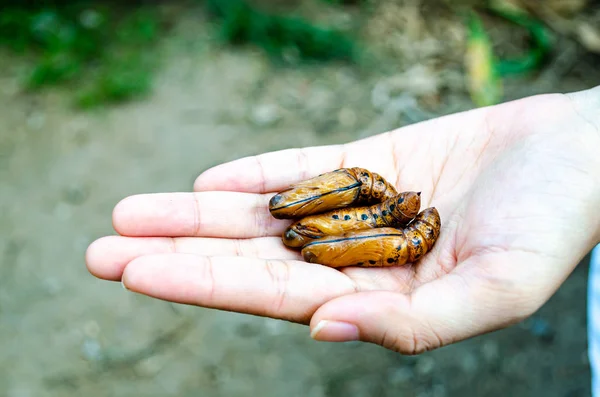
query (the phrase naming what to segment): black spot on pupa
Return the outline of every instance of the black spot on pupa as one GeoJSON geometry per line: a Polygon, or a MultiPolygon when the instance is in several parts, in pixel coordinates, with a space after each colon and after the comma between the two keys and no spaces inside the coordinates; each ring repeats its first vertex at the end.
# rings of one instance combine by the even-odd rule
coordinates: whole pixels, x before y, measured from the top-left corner
{"type": "Polygon", "coordinates": [[[398,198],[397,202],[398,204],[402,204],[404,200],[404,199],[405,198],[402,197],[398,198]]]}
{"type": "Polygon", "coordinates": [[[391,206],[390,204],[390,211],[395,211],[396,206],[394,205],[396,204],[392,204],[391,206]]]}
{"type": "Polygon", "coordinates": [[[382,213],[383,216],[387,216],[388,215],[388,211],[387,210],[383,210],[382,213]]]}
{"type": "Polygon", "coordinates": [[[278,194],[274,196],[270,199],[269,205],[271,206],[275,206],[280,203],[283,199],[283,196],[280,194],[278,194]]]}
{"type": "Polygon", "coordinates": [[[392,264],[394,261],[394,259],[392,258],[388,258],[387,261],[388,264],[392,264]]]}
{"type": "Polygon", "coordinates": [[[285,236],[286,240],[291,241],[295,239],[297,237],[299,237],[297,233],[293,230],[292,229],[289,229],[285,232],[285,236]]]}
{"type": "Polygon", "coordinates": [[[344,218],[344,220],[350,220],[351,219],[350,215],[345,215],[344,218]]]}
{"type": "Polygon", "coordinates": [[[378,219],[379,216],[377,214],[373,214],[374,219],[378,219]]]}
{"type": "Polygon", "coordinates": [[[361,217],[362,220],[367,220],[368,218],[369,217],[365,214],[362,214],[361,217]]]}
{"type": "Polygon", "coordinates": [[[373,265],[377,263],[376,262],[375,260],[369,260],[369,263],[373,265]]]}
{"type": "Polygon", "coordinates": [[[317,256],[310,252],[308,252],[304,254],[304,258],[307,262],[312,263],[314,262],[312,262],[316,257],[317,256]]]}
{"type": "Polygon", "coordinates": [[[337,215],[333,215],[332,218],[337,220],[338,218],[339,220],[339,216],[337,215]]]}

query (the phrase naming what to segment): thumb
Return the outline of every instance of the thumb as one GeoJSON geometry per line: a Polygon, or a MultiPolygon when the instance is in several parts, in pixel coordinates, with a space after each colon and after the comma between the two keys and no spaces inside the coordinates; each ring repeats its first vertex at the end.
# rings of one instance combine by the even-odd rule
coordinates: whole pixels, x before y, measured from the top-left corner
{"type": "Polygon", "coordinates": [[[509,326],[531,315],[538,305],[527,298],[528,294],[520,294],[506,286],[492,285],[496,282],[484,281],[470,274],[462,276],[458,271],[420,287],[409,294],[404,294],[386,291],[371,291],[342,296],[326,303],[317,310],[310,321],[311,335],[315,340],[335,342],[358,340],[380,345],[388,349],[405,354],[414,355],[481,334],[509,326]]]}

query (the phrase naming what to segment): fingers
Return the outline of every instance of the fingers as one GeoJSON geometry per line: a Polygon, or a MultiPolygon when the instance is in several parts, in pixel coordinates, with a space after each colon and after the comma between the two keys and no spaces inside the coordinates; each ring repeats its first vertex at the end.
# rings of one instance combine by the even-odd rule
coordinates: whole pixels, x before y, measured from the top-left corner
{"type": "Polygon", "coordinates": [[[273,218],[268,209],[269,195],[229,192],[203,192],[199,193],[172,193],[137,195],[129,197],[118,203],[113,212],[113,226],[118,233],[125,236],[138,236],[197,237],[248,238],[281,235],[290,222],[273,218]]]}
{"type": "Polygon", "coordinates": [[[321,305],[331,299],[355,291],[355,286],[350,279],[334,269],[290,260],[265,260],[243,257],[209,257],[186,254],[148,255],[135,259],[124,269],[123,282],[127,289],[156,298],[173,302],[276,318],[306,324],[316,309],[321,305]]]}
{"type": "Polygon", "coordinates": [[[380,345],[391,350],[405,354],[417,354],[514,324],[533,313],[543,303],[542,299],[506,277],[507,281],[503,281],[498,277],[476,275],[465,270],[451,273],[442,278],[421,286],[410,294],[381,291],[370,291],[339,297],[328,302],[318,309],[311,320],[311,334],[314,339],[326,341],[340,341],[359,340],[380,345]]]}
{"type": "Polygon", "coordinates": [[[299,252],[284,248],[279,237],[272,237],[240,240],[234,239],[202,238],[175,238],[163,237],[139,238],[116,236],[109,236],[100,239],[91,244],[86,253],[86,264],[90,272],[95,276],[101,279],[116,281],[121,280],[123,271],[127,264],[138,257],[156,254],[181,253],[193,254],[205,256],[242,256],[252,258],[302,260],[299,252]]]}
{"type": "Polygon", "coordinates": [[[213,190],[246,192],[255,193],[263,193],[279,191],[291,184],[341,167],[343,161],[345,149],[343,145],[314,147],[302,149],[288,149],[244,158],[216,166],[207,170],[198,177],[194,184],[194,191],[209,191],[213,190]]]}

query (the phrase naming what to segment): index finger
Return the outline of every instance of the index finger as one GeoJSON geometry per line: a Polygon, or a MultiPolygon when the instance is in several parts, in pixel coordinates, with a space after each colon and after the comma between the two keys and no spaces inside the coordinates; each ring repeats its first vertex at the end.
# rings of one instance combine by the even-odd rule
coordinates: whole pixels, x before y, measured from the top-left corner
{"type": "Polygon", "coordinates": [[[194,191],[198,192],[216,190],[255,193],[267,193],[282,190],[291,184],[343,166],[344,160],[345,145],[329,145],[306,148],[287,149],[243,158],[222,164],[211,168],[199,175],[194,184],[194,191]]]}

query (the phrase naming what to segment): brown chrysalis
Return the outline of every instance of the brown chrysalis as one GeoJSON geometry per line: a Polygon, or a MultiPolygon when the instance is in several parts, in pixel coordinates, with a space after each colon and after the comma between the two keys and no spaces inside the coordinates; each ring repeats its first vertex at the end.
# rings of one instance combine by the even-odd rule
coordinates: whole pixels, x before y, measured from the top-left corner
{"type": "Polygon", "coordinates": [[[269,203],[269,210],[274,218],[283,219],[299,218],[309,215],[316,214],[353,205],[369,205],[380,203],[397,195],[396,189],[382,177],[365,169],[356,167],[339,169],[295,184],[273,196],[269,203]]]}
{"type": "Polygon", "coordinates": [[[292,248],[299,248],[312,241],[328,235],[340,235],[352,231],[385,227],[403,227],[416,217],[420,209],[420,192],[403,192],[380,203],[369,206],[339,209],[305,217],[291,224],[283,234],[282,239],[285,245],[292,248]]]}
{"type": "Polygon", "coordinates": [[[308,243],[302,249],[302,255],[307,262],[316,263],[335,268],[350,266],[367,267],[382,267],[403,265],[417,261],[432,249],[440,233],[441,223],[440,216],[436,208],[431,207],[421,211],[408,226],[402,229],[386,227],[348,232],[340,235],[326,236],[308,243]]]}

